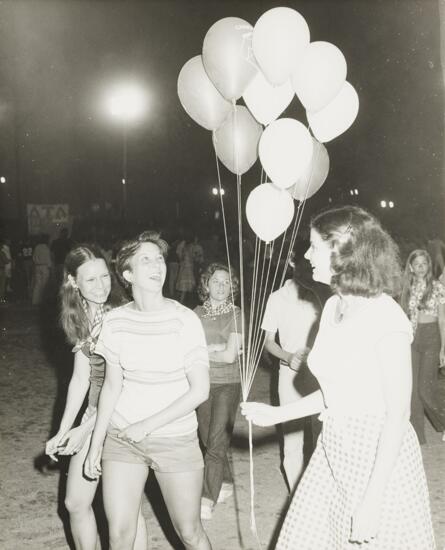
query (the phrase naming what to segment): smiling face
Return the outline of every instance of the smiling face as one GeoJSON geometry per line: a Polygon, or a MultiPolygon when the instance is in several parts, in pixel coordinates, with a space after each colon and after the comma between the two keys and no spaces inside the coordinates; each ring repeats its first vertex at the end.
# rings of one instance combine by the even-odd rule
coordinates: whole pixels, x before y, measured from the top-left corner
{"type": "Polygon", "coordinates": [[[227,300],[231,292],[230,283],[229,273],[224,270],[216,270],[213,274],[209,279],[208,283],[209,297],[211,301],[214,305],[222,303],[227,300]]]}
{"type": "Polygon", "coordinates": [[[124,278],[135,288],[151,292],[157,292],[162,290],[166,275],[166,266],[164,257],[160,249],[156,244],[149,242],[142,242],[134,255],[130,260],[130,269],[123,271],[124,278]]]}
{"type": "Polygon", "coordinates": [[[427,276],[429,269],[429,263],[427,259],[424,255],[417,255],[411,262],[411,268],[412,272],[416,278],[421,279],[425,278],[427,276]]]}
{"type": "Polygon", "coordinates": [[[331,256],[332,250],[328,242],[322,239],[321,235],[312,227],[310,235],[310,246],[304,256],[311,264],[313,271],[313,280],[329,285],[332,277],[331,264],[331,256]]]}
{"type": "Polygon", "coordinates": [[[97,304],[101,304],[105,303],[109,295],[111,288],[111,279],[109,271],[105,262],[103,259],[96,258],[88,261],[78,267],[74,282],[82,296],[89,302],[97,304]]]}

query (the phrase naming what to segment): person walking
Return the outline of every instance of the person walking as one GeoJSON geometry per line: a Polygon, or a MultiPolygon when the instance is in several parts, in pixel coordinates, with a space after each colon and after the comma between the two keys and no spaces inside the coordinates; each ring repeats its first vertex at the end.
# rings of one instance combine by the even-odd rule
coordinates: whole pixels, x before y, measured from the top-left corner
{"type": "Polygon", "coordinates": [[[205,449],[204,460],[204,482],[201,506],[201,518],[210,520],[216,503],[224,501],[233,493],[233,481],[228,458],[228,452],[240,398],[240,376],[239,353],[242,347],[241,324],[241,309],[234,304],[239,292],[239,282],[234,270],[221,263],[212,263],[203,271],[197,293],[203,303],[194,309],[201,321],[206,339],[210,362],[210,394],[208,399],[198,407],[197,412],[200,438],[205,449]]]}
{"type": "Polygon", "coordinates": [[[410,253],[406,263],[403,288],[401,298],[401,305],[411,321],[415,335],[411,350],[412,357],[413,383],[411,403],[411,421],[421,444],[426,443],[424,424],[425,412],[436,430],[442,432],[442,437],[445,442],[445,412],[438,400],[437,389],[439,373],[439,365],[445,365],[445,286],[439,281],[434,279],[431,257],[426,250],[416,249],[410,253]]]}
{"type": "Polygon", "coordinates": [[[265,426],[321,412],[323,427],[314,453],[293,498],[278,539],[277,550],[344,550],[366,545],[369,550],[434,550],[435,546],[427,486],[419,443],[409,420],[412,377],[410,360],[411,324],[402,309],[391,296],[400,293],[402,276],[397,246],[375,217],[358,207],[346,206],[325,211],[313,218],[311,224],[310,247],[305,256],[312,265],[313,279],[330,285],[335,294],[325,303],[316,340],[308,358],[308,365],[318,379],[321,389],[293,403],[277,407],[259,403],[242,404],[242,413],[256,424],[265,426]]]}

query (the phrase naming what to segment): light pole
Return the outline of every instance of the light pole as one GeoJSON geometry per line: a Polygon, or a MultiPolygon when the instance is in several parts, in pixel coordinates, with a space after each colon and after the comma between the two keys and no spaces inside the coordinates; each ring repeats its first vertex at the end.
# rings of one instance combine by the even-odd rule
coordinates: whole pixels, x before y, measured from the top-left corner
{"type": "Polygon", "coordinates": [[[109,95],[107,103],[110,114],[115,119],[121,124],[122,130],[122,175],[121,179],[122,193],[122,217],[125,221],[127,213],[127,187],[128,183],[127,172],[127,140],[128,129],[130,124],[135,122],[142,117],[146,109],[146,97],[141,87],[133,83],[125,83],[113,88],[109,95]]]}

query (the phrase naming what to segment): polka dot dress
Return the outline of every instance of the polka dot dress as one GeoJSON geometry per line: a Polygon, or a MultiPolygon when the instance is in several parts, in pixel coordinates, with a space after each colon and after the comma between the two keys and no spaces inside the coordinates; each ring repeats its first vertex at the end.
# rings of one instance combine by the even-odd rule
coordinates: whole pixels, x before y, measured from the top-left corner
{"type": "Polygon", "coordinates": [[[387,486],[382,507],[378,536],[369,543],[361,545],[349,542],[352,515],[364,495],[373,466],[384,418],[369,415],[355,416],[345,416],[325,414],[322,433],[315,451],[294,496],[281,531],[276,550],[342,550],[362,548],[369,550],[435,550],[434,538],[429,505],[429,498],[419,445],[412,426],[408,425],[398,458],[387,486]]]}

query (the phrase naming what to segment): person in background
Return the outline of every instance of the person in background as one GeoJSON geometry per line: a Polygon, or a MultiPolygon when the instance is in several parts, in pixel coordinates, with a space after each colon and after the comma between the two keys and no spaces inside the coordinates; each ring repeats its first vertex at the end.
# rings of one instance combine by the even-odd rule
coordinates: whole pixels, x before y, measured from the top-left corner
{"type": "Polygon", "coordinates": [[[229,270],[225,264],[212,263],[202,273],[198,290],[198,295],[203,303],[194,309],[201,321],[206,339],[210,362],[210,391],[209,398],[197,408],[200,439],[205,449],[204,458],[204,483],[201,504],[201,519],[211,519],[215,504],[228,498],[233,492],[233,481],[228,458],[228,452],[240,398],[240,375],[239,354],[242,344],[241,330],[242,325],[240,308],[233,304],[239,293],[239,280],[233,269],[229,270]]]}
{"type": "Polygon", "coordinates": [[[7,300],[7,295],[10,290],[10,283],[12,272],[12,260],[10,248],[10,240],[3,236],[0,240],[0,303],[5,303],[7,300]]]}
{"type": "Polygon", "coordinates": [[[50,248],[53,256],[54,266],[54,270],[55,280],[57,287],[61,284],[63,278],[64,264],[66,257],[73,245],[72,241],[68,235],[68,230],[66,227],[62,227],[59,232],[59,236],[55,239],[53,241],[50,248]]]}
{"type": "Polygon", "coordinates": [[[411,403],[411,420],[421,444],[426,443],[424,424],[425,413],[431,421],[436,430],[442,432],[442,437],[445,442],[445,412],[438,402],[437,389],[439,365],[445,365],[445,286],[439,281],[434,279],[431,258],[427,251],[422,249],[413,250],[406,261],[401,299],[401,305],[411,321],[414,333],[414,340],[412,344],[412,357],[413,383],[411,403]]]}
{"type": "Polygon", "coordinates": [[[261,426],[271,425],[321,412],[323,425],[316,449],[297,488],[279,536],[276,550],[343,550],[369,546],[373,550],[435,550],[428,491],[419,443],[409,420],[412,379],[411,356],[412,327],[403,310],[392,297],[400,292],[402,277],[397,245],[371,214],[353,205],[324,211],[313,218],[311,224],[310,246],[305,256],[312,265],[314,279],[331,286],[334,295],[328,299],[323,310],[315,343],[308,357],[308,365],[317,378],[321,389],[293,403],[277,407],[259,403],[244,403],[241,410],[247,419],[261,426]]]}
{"type": "MultiPolygon", "coordinates": [[[[268,299],[261,327],[265,332],[265,349],[280,360],[278,384],[279,405],[283,405],[297,401],[309,392],[305,364],[308,353],[313,344],[318,326],[318,319],[321,312],[321,304],[314,292],[300,282],[297,276],[297,271],[294,266],[292,279],[288,279],[281,288],[272,293],[268,299]],[[278,333],[279,343],[275,341],[278,333]]],[[[283,466],[288,486],[289,492],[292,493],[303,472],[304,466],[304,452],[303,454],[305,419],[300,419],[286,423],[282,426],[284,443],[283,448],[283,466]]]]}
{"type": "Polygon", "coordinates": [[[32,297],[32,305],[40,305],[42,302],[49,282],[52,266],[52,262],[50,249],[48,245],[49,239],[48,235],[42,233],[33,251],[33,274],[32,297]]]}
{"type": "Polygon", "coordinates": [[[179,301],[183,304],[190,302],[191,295],[196,286],[195,269],[195,241],[190,231],[185,231],[184,239],[180,241],[176,248],[176,252],[179,263],[179,268],[176,283],[176,289],[179,293],[179,301]]]}
{"type": "MultiPolygon", "coordinates": [[[[86,479],[83,474],[83,467],[96,417],[98,399],[104,377],[105,365],[103,358],[93,353],[101,328],[104,313],[123,303],[123,294],[108,267],[102,250],[94,244],[84,244],[76,247],[69,252],[65,260],[63,282],[60,289],[60,298],[61,306],[60,319],[68,341],[74,346],[74,370],[69,385],[65,409],[57,433],[47,442],[45,451],[53,460],[57,460],[56,455],[71,455],[66,486],[65,505],[69,513],[71,530],[76,550],[95,550],[98,539],[98,532],[92,504],[97,488],[97,481],[86,479]],[[76,418],[88,393],[88,405],[79,426],[73,427],[76,418]]],[[[138,522],[138,542],[134,547],[143,550],[147,547],[145,520],[140,514],[138,522]]]]}
{"type": "Polygon", "coordinates": [[[195,313],[173,300],[164,297],[162,291],[166,276],[167,243],[156,234],[149,231],[123,245],[116,258],[116,270],[120,280],[132,289],[133,301],[108,313],[104,318],[103,327],[95,351],[106,359],[106,376],[99,402],[98,413],[85,468],[86,476],[96,479],[103,471],[103,486],[104,504],[108,522],[111,550],[131,549],[135,538],[138,513],[149,469],[153,469],[175,530],[187,550],[209,550],[211,546],[200,520],[200,504],[203,476],[203,460],[197,433],[196,408],[209,397],[208,357],[203,329],[195,313]]]}

